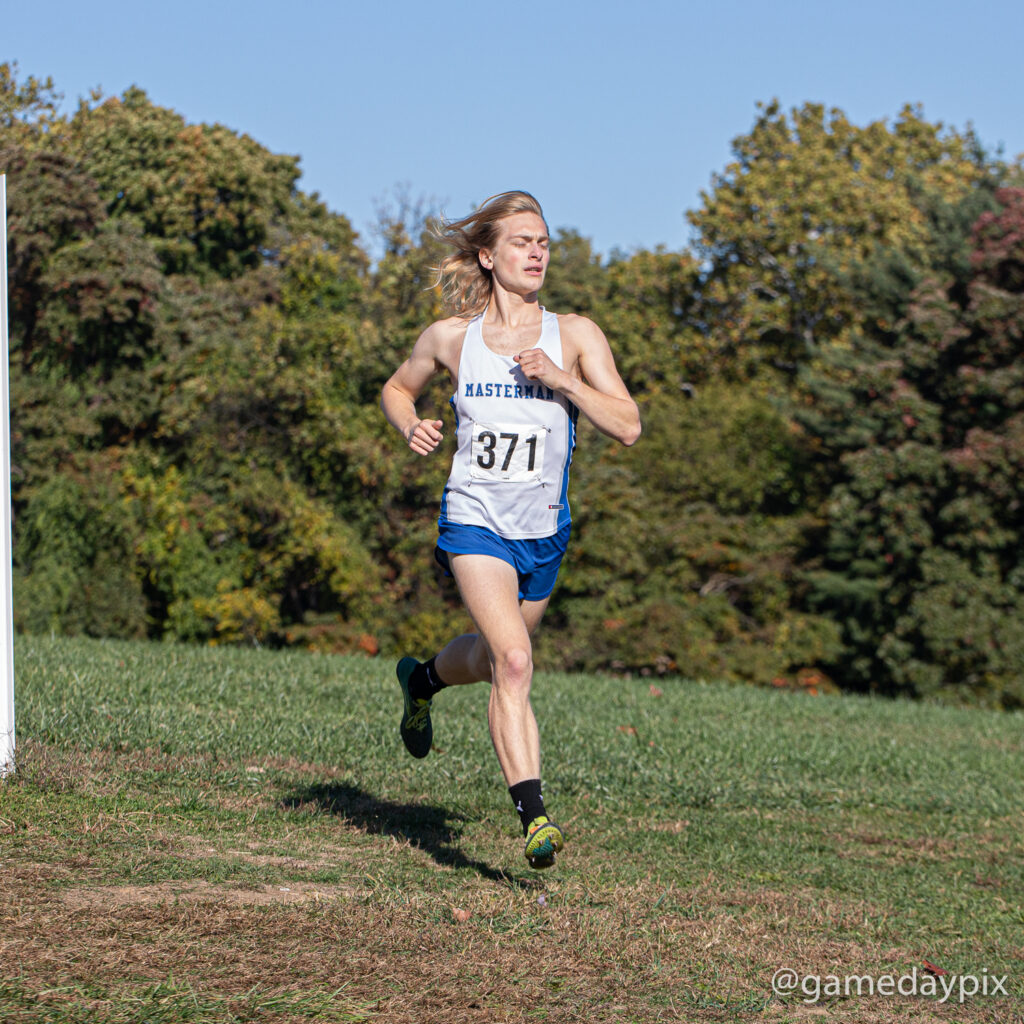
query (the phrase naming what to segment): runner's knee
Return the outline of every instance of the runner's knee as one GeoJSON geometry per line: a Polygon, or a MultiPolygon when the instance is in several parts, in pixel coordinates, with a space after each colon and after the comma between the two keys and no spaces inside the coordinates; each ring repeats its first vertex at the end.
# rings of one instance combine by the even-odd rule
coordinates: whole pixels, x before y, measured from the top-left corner
{"type": "Polygon", "coordinates": [[[498,684],[511,689],[529,689],[532,675],[532,654],[529,644],[525,645],[514,645],[496,653],[494,661],[495,675],[495,680],[498,684]]]}

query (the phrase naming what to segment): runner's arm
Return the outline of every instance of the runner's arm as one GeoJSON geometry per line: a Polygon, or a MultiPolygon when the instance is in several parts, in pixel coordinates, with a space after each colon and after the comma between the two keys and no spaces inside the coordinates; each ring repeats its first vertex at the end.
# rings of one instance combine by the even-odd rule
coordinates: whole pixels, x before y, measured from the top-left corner
{"type": "Polygon", "coordinates": [[[566,349],[576,352],[583,379],[554,365],[540,349],[527,350],[517,357],[526,375],[562,393],[602,432],[627,446],[633,445],[641,434],[641,424],[637,405],[630,395],[616,368],[612,351],[602,331],[589,319],[579,316],[562,317],[563,340],[570,342],[566,349]]]}
{"type": "Polygon", "coordinates": [[[411,449],[418,454],[426,456],[436,449],[442,440],[442,421],[421,419],[416,410],[416,402],[431,379],[444,368],[438,358],[439,324],[434,324],[421,334],[408,357],[385,384],[381,394],[381,408],[388,422],[400,432],[411,449]]]}

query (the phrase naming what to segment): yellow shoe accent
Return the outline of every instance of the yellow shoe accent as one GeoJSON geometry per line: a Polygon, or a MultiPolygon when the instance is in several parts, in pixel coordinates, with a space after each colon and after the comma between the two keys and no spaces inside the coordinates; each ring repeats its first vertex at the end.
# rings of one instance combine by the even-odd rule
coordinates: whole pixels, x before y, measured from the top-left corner
{"type": "Polygon", "coordinates": [[[532,868],[540,870],[553,866],[557,852],[561,850],[564,844],[564,837],[559,827],[545,816],[540,816],[531,821],[527,830],[527,839],[524,854],[532,868]]]}
{"type": "Polygon", "coordinates": [[[413,657],[403,657],[398,663],[396,672],[403,696],[403,713],[400,723],[400,735],[409,753],[416,758],[425,758],[430,751],[432,742],[432,725],[430,715],[431,701],[423,701],[412,698],[409,692],[408,685],[410,676],[419,663],[413,657]]]}

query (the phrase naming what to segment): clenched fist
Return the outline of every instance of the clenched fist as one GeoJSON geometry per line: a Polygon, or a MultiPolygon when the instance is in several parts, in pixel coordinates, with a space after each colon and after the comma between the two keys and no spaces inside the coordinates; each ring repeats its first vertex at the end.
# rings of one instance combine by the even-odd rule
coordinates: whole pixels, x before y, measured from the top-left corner
{"type": "Polygon", "coordinates": [[[428,455],[436,449],[443,439],[441,431],[444,422],[440,420],[428,420],[424,419],[416,422],[406,434],[406,439],[410,448],[419,455],[424,456],[428,455]]]}

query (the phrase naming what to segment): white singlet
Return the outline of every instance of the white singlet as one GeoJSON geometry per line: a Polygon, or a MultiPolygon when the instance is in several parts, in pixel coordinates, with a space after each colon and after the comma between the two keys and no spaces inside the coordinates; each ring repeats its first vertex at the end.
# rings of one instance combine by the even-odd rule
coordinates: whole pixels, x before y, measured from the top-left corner
{"type": "MultiPolygon", "coordinates": [[[[512,356],[495,354],[483,341],[481,313],[469,323],[462,346],[456,392],[450,400],[455,412],[457,449],[441,504],[441,522],[486,527],[507,540],[549,537],[571,521],[567,496],[569,469],[575,444],[578,408],[561,394],[526,378],[512,356]]],[[[543,309],[542,330],[537,345],[559,368],[564,368],[558,316],[543,309]]]]}

